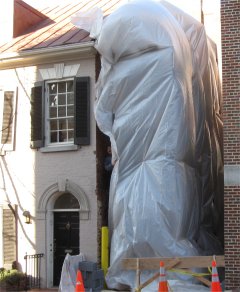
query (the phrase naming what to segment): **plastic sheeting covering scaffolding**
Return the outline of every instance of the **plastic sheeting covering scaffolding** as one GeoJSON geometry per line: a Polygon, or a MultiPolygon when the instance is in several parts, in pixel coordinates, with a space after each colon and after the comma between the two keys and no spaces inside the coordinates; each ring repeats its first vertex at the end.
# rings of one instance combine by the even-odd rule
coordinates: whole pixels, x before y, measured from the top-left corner
{"type": "MultiPolygon", "coordinates": [[[[149,1],[136,1],[125,4],[104,19],[96,9],[93,24],[89,29],[90,35],[96,38],[96,48],[101,56],[101,70],[97,85],[97,94],[95,108],[95,117],[100,130],[110,137],[115,164],[111,180],[109,204],[109,224],[111,240],[110,265],[106,279],[109,288],[121,289],[134,286],[134,276],[130,271],[121,271],[121,259],[128,257],[162,257],[222,254],[223,222],[223,172],[222,149],[222,124],[220,116],[221,98],[215,45],[206,35],[203,25],[177,8],[164,1],[157,2],[149,1]]],[[[73,22],[80,27],[84,16],[80,14],[73,17],[73,22]]]]}

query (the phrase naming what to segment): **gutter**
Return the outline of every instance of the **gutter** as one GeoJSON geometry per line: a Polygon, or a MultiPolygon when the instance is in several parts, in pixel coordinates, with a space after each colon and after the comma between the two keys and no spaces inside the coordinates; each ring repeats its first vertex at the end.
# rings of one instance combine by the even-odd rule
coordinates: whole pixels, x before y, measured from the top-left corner
{"type": "Polygon", "coordinates": [[[12,53],[0,54],[0,70],[11,69],[22,67],[32,66],[57,62],[62,61],[69,61],[78,59],[82,59],[87,57],[91,57],[95,56],[97,52],[94,46],[94,41],[89,41],[91,42],[79,43],[75,44],[44,48],[40,49],[36,49],[21,51],[12,53]]]}

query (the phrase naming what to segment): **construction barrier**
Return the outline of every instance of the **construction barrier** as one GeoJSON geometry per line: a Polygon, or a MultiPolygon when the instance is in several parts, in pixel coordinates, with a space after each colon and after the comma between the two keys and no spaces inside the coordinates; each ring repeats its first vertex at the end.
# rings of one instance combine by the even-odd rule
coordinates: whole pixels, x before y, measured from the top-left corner
{"type": "MultiPolygon", "coordinates": [[[[140,292],[144,288],[154,281],[158,279],[160,275],[159,271],[146,281],[144,283],[140,283],[140,279],[141,271],[148,270],[159,270],[159,264],[161,261],[164,262],[166,271],[170,271],[192,276],[211,289],[212,283],[207,279],[203,276],[211,276],[211,273],[195,273],[190,269],[199,268],[206,268],[211,267],[213,258],[213,256],[195,256],[193,257],[166,258],[126,258],[122,260],[122,268],[126,270],[136,270],[136,278],[135,291],[140,292]]],[[[218,263],[218,267],[225,267],[224,256],[222,255],[220,256],[214,256],[215,261],[218,263]]],[[[215,291],[221,291],[220,289],[215,291]]]]}

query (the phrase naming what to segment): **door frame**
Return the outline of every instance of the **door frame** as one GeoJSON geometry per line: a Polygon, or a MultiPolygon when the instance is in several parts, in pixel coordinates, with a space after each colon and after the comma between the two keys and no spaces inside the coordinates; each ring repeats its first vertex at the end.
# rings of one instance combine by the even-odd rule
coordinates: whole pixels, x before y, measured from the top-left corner
{"type": "MultiPolygon", "coordinates": [[[[90,206],[88,197],[83,189],[78,185],[72,181],[68,179],[63,179],[58,182],[51,185],[47,188],[39,199],[37,204],[37,208],[36,219],[41,221],[43,220],[45,224],[45,234],[43,234],[43,239],[45,236],[45,266],[44,273],[45,275],[44,280],[46,284],[47,288],[53,288],[53,212],[70,210],[69,211],[79,211],[79,229],[81,220],[90,220],[90,206]],[[80,205],[80,209],[54,209],[54,204],[57,199],[65,192],[69,192],[76,197],[80,205]]],[[[81,241],[81,237],[79,233],[79,237],[81,241]]]]}
{"type": "Polygon", "coordinates": [[[47,232],[47,265],[48,269],[47,278],[47,287],[49,288],[53,288],[53,280],[54,274],[53,276],[54,262],[54,236],[54,212],[79,212],[79,248],[80,246],[80,209],[53,209],[47,211],[47,218],[46,222],[47,232]]]}
{"type": "Polygon", "coordinates": [[[64,213],[73,212],[78,213],[78,222],[79,220],[78,229],[78,254],[80,251],[80,214],[79,209],[54,209],[52,213],[53,215],[53,239],[52,254],[53,258],[52,271],[53,275],[52,280],[54,284],[54,226],[56,222],[54,222],[54,216],[55,218],[54,214],[59,212],[64,213]]]}

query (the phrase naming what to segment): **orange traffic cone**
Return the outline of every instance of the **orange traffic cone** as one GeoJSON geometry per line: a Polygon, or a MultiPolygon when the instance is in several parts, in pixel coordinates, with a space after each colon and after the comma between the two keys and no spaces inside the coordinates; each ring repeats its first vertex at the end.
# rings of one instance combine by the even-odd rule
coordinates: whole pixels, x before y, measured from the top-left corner
{"type": "Polygon", "coordinates": [[[212,262],[212,277],[211,288],[211,292],[221,292],[222,290],[219,280],[219,278],[216,265],[216,261],[214,259],[212,262]]]}
{"type": "Polygon", "coordinates": [[[80,270],[77,271],[76,285],[75,292],[85,292],[84,283],[83,285],[82,275],[80,270]]]}
{"type": "Polygon", "coordinates": [[[164,264],[161,260],[160,262],[160,278],[158,292],[167,292],[169,291],[168,288],[166,277],[165,271],[164,264]]]}

